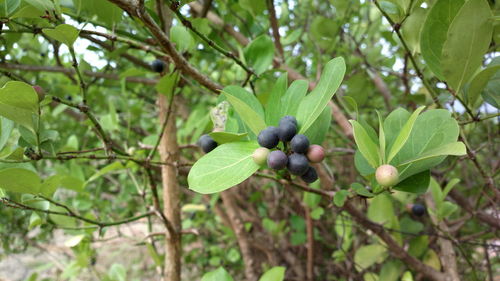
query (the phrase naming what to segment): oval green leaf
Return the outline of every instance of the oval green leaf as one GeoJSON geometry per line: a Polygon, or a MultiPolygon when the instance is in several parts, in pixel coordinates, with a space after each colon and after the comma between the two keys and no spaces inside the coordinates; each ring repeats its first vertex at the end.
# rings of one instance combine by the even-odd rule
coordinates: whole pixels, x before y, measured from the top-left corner
{"type": "Polygon", "coordinates": [[[188,176],[188,180],[189,188],[199,193],[206,194],[220,192],[240,183],[252,175],[260,167],[252,160],[252,154],[259,145],[255,142],[235,142],[221,145],[211,152],[199,159],[192,167],[188,176]]]}

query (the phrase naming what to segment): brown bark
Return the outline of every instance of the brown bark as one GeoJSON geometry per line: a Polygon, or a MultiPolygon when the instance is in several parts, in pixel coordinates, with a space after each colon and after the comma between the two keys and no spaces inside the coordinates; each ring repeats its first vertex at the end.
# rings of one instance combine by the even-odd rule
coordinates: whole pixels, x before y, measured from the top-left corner
{"type": "Polygon", "coordinates": [[[243,221],[239,213],[239,209],[236,203],[235,196],[231,193],[235,192],[235,188],[221,192],[221,196],[229,219],[236,236],[243,258],[245,265],[245,275],[247,281],[258,281],[258,274],[256,270],[257,265],[252,252],[252,246],[250,242],[251,241],[249,233],[246,232],[243,221]]]}
{"type": "MultiPolygon", "coordinates": [[[[181,258],[182,254],[181,245],[181,236],[180,232],[181,228],[180,203],[180,191],[177,179],[177,168],[173,165],[164,165],[161,170],[162,172],[163,198],[164,205],[163,210],[166,217],[171,223],[175,231],[165,238],[165,261],[164,276],[167,281],[181,281],[181,258]]],[[[162,161],[169,161],[174,162],[179,160],[178,148],[174,114],[170,114],[159,148],[160,157],[162,161]]],[[[169,107],[167,97],[159,93],[158,100],[160,111],[160,124],[162,124],[167,116],[169,107]]]]}
{"type": "MultiPolygon", "coordinates": [[[[440,236],[437,236],[437,241],[440,247],[440,257],[441,263],[446,274],[446,281],[459,281],[461,280],[458,273],[456,259],[456,255],[451,241],[440,236]]],[[[434,225],[437,225],[440,230],[445,233],[450,233],[447,224],[443,221],[438,221],[435,215],[430,215],[432,221],[434,225]]],[[[428,192],[425,196],[425,200],[426,204],[429,209],[435,209],[435,203],[433,199],[428,192]]]]}
{"type": "Polygon", "coordinates": [[[352,217],[355,221],[364,227],[371,230],[385,242],[389,251],[390,251],[392,255],[401,260],[410,268],[420,273],[431,280],[436,281],[445,281],[447,275],[434,269],[412,256],[400,246],[382,226],[375,223],[370,220],[350,202],[348,200],[343,207],[352,217]]]}
{"type": "Polygon", "coordinates": [[[500,218],[494,216],[496,215],[491,215],[481,210],[476,210],[466,197],[463,196],[458,190],[452,189],[449,194],[449,195],[457,204],[477,218],[483,222],[498,230],[500,229],[500,218]]]}

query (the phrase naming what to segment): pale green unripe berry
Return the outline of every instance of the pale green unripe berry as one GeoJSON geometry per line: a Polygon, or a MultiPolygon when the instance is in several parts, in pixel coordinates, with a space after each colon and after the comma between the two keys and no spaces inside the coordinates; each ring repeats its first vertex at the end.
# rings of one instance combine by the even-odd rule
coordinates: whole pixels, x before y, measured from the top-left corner
{"type": "Polygon", "coordinates": [[[386,187],[393,186],[398,183],[399,179],[399,175],[398,171],[394,166],[386,164],[385,164],[378,167],[375,173],[375,176],[378,183],[382,186],[386,187]]]}
{"type": "Polygon", "coordinates": [[[266,164],[268,156],[270,152],[271,151],[267,148],[263,147],[260,147],[256,149],[252,155],[252,157],[255,163],[261,166],[265,164],[266,164]]]}

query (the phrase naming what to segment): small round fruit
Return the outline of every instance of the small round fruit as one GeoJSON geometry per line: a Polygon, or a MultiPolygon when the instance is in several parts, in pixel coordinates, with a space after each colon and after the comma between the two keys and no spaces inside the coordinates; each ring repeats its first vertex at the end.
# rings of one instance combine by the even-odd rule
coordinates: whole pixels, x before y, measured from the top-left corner
{"type": "Polygon", "coordinates": [[[375,176],[377,181],[380,185],[385,187],[392,186],[393,186],[398,183],[399,179],[399,175],[397,170],[394,166],[386,164],[385,164],[378,167],[375,173],[375,176]]]}
{"type": "Polygon", "coordinates": [[[296,135],[297,131],[297,127],[294,123],[290,122],[284,122],[279,125],[278,132],[279,139],[283,142],[288,142],[296,135]]]}
{"type": "Polygon", "coordinates": [[[45,96],[45,93],[43,89],[38,85],[35,85],[31,87],[33,87],[33,88],[36,92],[38,96],[39,101],[43,100],[45,96]]]}
{"type": "Polygon", "coordinates": [[[318,163],[324,160],[325,156],[325,153],[323,147],[319,145],[311,145],[308,150],[307,153],[307,158],[308,158],[310,162],[317,163],[318,163]]]}
{"type": "Polygon", "coordinates": [[[275,150],[275,151],[270,152],[267,159],[267,163],[269,167],[276,170],[280,170],[286,167],[287,166],[288,158],[286,154],[283,151],[279,150],[275,150]]]}
{"type": "Polygon", "coordinates": [[[271,126],[261,131],[258,136],[258,142],[260,146],[265,147],[269,149],[271,149],[277,146],[279,142],[278,129],[278,128],[271,126]]]}
{"type": "Polygon", "coordinates": [[[311,183],[315,182],[318,178],[317,172],[316,171],[314,167],[310,166],[309,167],[305,173],[301,177],[303,181],[307,183],[311,183]]]}
{"type": "Polygon", "coordinates": [[[157,59],[153,61],[151,65],[153,71],[158,72],[156,73],[161,73],[163,72],[165,68],[165,63],[161,60],[157,59]]]}
{"type": "Polygon", "coordinates": [[[261,148],[257,148],[252,155],[252,157],[255,163],[261,166],[265,164],[266,164],[267,159],[270,152],[270,150],[264,147],[259,147],[261,148]]]}
{"type": "Polygon", "coordinates": [[[296,125],[295,126],[299,125],[298,124],[296,118],[292,116],[288,115],[283,117],[282,117],[279,122],[280,127],[282,125],[280,124],[286,123],[290,123],[290,122],[296,125]]]}
{"type": "Polygon", "coordinates": [[[201,136],[198,142],[200,146],[205,153],[208,153],[217,147],[218,143],[213,140],[213,138],[206,134],[201,136]]]}
{"type": "Polygon", "coordinates": [[[309,167],[309,164],[307,158],[302,154],[292,153],[288,158],[288,162],[287,167],[289,171],[291,174],[300,176],[306,173],[309,167]]]}
{"type": "Polygon", "coordinates": [[[309,141],[307,137],[305,135],[301,134],[298,134],[294,136],[291,141],[291,147],[294,152],[299,153],[306,153],[309,147],[309,141]]]}
{"type": "Polygon", "coordinates": [[[412,208],[411,209],[412,213],[416,216],[420,217],[424,215],[426,211],[426,209],[423,205],[419,204],[413,204],[412,208]]]}

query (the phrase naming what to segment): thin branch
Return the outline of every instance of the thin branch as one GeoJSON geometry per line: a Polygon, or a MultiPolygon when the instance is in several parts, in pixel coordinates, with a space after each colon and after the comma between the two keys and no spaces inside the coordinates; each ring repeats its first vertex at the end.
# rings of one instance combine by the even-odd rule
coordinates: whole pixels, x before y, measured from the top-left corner
{"type": "Polygon", "coordinates": [[[69,50],[73,61],[72,65],[73,67],[74,68],[79,80],[79,83],[83,98],[83,104],[85,105],[87,102],[87,87],[84,80],[82,75],[79,69],[79,67],[75,52],[73,47],[71,46],[69,46],[69,50]]]}
{"type": "Polygon", "coordinates": [[[221,47],[216,43],[200,32],[192,25],[192,23],[183,16],[179,9],[180,3],[175,0],[169,0],[170,6],[169,4],[170,10],[174,12],[182,24],[193,32],[201,39],[204,41],[211,47],[223,55],[232,60],[241,67],[248,73],[258,77],[256,73],[246,65],[236,56],[232,53],[226,50],[221,47]]]}
{"type": "Polygon", "coordinates": [[[272,30],[272,32],[274,39],[274,43],[282,61],[284,58],[284,52],[283,47],[280,41],[279,27],[274,6],[274,0],[266,0],[269,13],[269,18],[272,30]]]}
{"type": "Polygon", "coordinates": [[[464,125],[476,122],[481,122],[490,119],[495,118],[500,116],[500,112],[497,112],[497,113],[484,116],[484,117],[479,118],[475,118],[471,120],[460,122],[459,125],[464,125]]]}
{"type": "Polygon", "coordinates": [[[1,198],[0,200],[5,206],[9,207],[40,212],[48,214],[59,215],[71,217],[97,226],[100,228],[117,225],[124,224],[138,220],[149,216],[154,214],[154,212],[149,212],[135,216],[126,219],[110,222],[102,222],[90,219],[80,215],[75,212],[65,205],[57,202],[51,199],[41,196],[37,196],[54,204],[68,210],[65,212],[54,211],[41,209],[30,206],[11,200],[7,198],[1,198]]]}
{"type": "MultiPolygon", "coordinates": [[[[0,62],[0,69],[11,69],[24,71],[35,72],[50,72],[68,74],[75,74],[75,70],[71,68],[60,67],[54,66],[48,66],[32,65],[20,64],[6,63],[0,62]]],[[[90,77],[95,77],[112,80],[121,80],[122,78],[115,74],[108,74],[97,72],[87,71],[83,71],[83,74],[90,77]]],[[[129,82],[145,84],[150,85],[156,85],[158,81],[157,79],[151,79],[140,77],[128,77],[124,79],[129,82]]]]}

